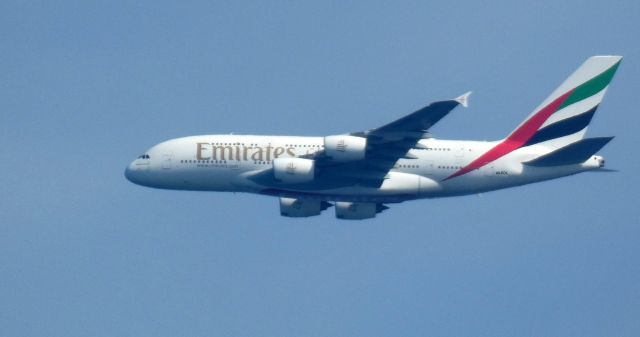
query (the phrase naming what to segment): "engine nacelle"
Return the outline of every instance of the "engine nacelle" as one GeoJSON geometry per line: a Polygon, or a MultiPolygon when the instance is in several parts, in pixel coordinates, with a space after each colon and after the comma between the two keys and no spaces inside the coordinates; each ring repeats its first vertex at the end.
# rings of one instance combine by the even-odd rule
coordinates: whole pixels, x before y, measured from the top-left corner
{"type": "Polygon", "coordinates": [[[365,158],[367,142],[367,138],[347,135],[336,135],[324,137],[324,148],[325,154],[334,160],[340,162],[360,160],[365,158]]]}
{"type": "Polygon", "coordinates": [[[314,160],[301,158],[281,158],[275,158],[273,161],[274,178],[285,183],[301,183],[311,181],[314,179],[315,171],[315,164],[314,160]]]}
{"type": "Polygon", "coordinates": [[[331,206],[331,204],[325,201],[302,199],[280,197],[280,215],[288,217],[306,217],[318,215],[324,210],[331,206]]]}
{"type": "Polygon", "coordinates": [[[427,193],[440,191],[442,187],[439,182],[427,177],[409,173],[399,172],[389,172],[379,189],[379,193],[384,194],[405,194],[409,195],[421,193],[427,193]]]}
{"type": "Polygon", "coordinates": [[[340,219],[357,220],[372,218],[376,217],[376,214],[388,208],[388,207],[378,203],[345,202],[336,202],[335,205],[336,217],[340,219]]]}

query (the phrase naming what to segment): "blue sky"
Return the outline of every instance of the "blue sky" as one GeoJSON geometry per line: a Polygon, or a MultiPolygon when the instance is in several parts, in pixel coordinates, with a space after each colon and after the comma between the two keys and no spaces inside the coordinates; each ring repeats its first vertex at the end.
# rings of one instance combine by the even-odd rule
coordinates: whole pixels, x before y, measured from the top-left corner
{"type": "Polygon", "coordinates": [[[317,2],[3,1],[0,5],[0,146],[3,156],[0,166],[0,336],[372,336],[637,336],[640,331],[640,245],[638,127],[637,97],[640,53],[637,41],[639,5],[637,1],[415,2],[349,1],[317,2]],[[401,203],[371,221],[349,222],[335,220],[331,211],[306,220],[280,218],[276,199],[262,196],[153,190],[130,184],[123,176],[124,167],[147,148],[165,139],[194,134],[236,133],[318,135],[357,131],[379,126],[435,100],[448,99],[473,89],[469,109],[457,109],[432,130],[437,138],[493,140],[505,136],[587,57],[598,54],[618,54],[626,56],[590,128],[590,135],[618,137],[601,152],[618,174],[587,173],[563,179],[475,196],[401,203]]]}

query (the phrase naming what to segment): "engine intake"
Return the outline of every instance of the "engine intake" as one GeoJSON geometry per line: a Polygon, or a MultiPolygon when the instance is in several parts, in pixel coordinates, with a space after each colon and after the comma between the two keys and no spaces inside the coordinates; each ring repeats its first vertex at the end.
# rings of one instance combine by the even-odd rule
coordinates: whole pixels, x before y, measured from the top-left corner
{"type": "Polygon", "coordinates": [[[342,162],[360,160],[365,158],[367,143],[367,139],[363,137],[359,137],[347,135],[336,135],[324,137],[324,146],[325,154],[330,157],[335,161],[342,162]]]}

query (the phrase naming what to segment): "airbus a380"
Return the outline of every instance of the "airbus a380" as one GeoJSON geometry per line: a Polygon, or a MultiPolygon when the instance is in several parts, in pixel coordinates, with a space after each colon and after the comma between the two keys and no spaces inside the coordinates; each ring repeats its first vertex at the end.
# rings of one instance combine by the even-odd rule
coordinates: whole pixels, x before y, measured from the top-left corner
{"type": "Polygon", "coordinates": [[[201,191],[247,192],[279,197],[280,215],[288,217],[305,217],[318,215],[330,206],[334,206],[336,218],[345,219],[367,219],[388,208],[387,204],[417,199],[468,195],[553,179],[591,170],[603,170],[605,160],[595,154],[614,137],[586,138],[587,128],[621,61],[621,56],[595,56],[588,59],[545,100],[506,138],[495,141],[440,140],[432,137],[428,130],[459,105],[467,106],[468,93],[452,100],[438,101],[390,123],[367,131],[321,137],[236,135],[208,135],[184,137],[166,141],[152,147],[132,162],[125,170],[126,178],[136,184],[153,188],[201,191]]]}

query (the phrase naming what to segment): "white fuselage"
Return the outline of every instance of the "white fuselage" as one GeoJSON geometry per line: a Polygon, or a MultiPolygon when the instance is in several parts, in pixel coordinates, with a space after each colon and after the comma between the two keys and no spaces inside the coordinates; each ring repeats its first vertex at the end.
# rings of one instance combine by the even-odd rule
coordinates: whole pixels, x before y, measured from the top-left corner
{"type": "Polygon", "coordinates": [[[257,172],[270,169],[275,158],[311,155],[323,149],[323,137],[228,135],[205,135],[173,139],[154,146],[128,166],[125,173],[128,179],[137,184],[156,188],[185,190],[246,192],[294,197],[298,195],[325,200],[375,202],[398,202],[411,199],[453,196],[477,193],[557,178],[601,167],[603,158],[594,156],[582,164],[550,167],[531,167],[522,163],[552,151],[540,144],[521,148],[475,170],[451,179],[445,179],[492,148],[497,142],[426,139],[420,140],[421,149],[410,149],[408,154],[416,159],[399,159],[386,176],[381,186],[377,187],[355,184],[318,189],[300,189],[261,184],[247,178],[257,172]]]}

